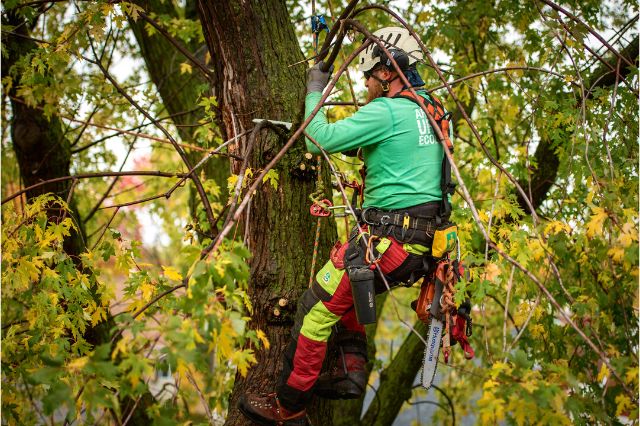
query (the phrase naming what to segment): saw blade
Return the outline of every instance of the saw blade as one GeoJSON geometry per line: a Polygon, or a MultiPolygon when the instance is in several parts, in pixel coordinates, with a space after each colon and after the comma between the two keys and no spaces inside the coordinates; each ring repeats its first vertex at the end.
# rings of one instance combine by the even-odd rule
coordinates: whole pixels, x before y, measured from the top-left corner
{"type": "Polygon", "coordinates": [[[430,322],[427,342],[424,353],[422,373],[422,386],[428,390],[433,383],[437,366],[443,327],[443,322],[433,317],[432,317],[430,322]]]}

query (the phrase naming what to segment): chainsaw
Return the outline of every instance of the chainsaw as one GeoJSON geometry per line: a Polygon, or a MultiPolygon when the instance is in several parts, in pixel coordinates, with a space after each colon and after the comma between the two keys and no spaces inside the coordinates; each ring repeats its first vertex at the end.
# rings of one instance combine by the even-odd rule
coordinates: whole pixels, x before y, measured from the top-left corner
{"type": "Polygon", "coordinates": [[[466,359],[474,358],[474,352],[467,339],[472,334],[472,323],[470,315],[470,304],[468,300],[457,308],[453,305],[454,287],[462,273],[462,267],[447,259],[438,262],[435,272],[424,279],[418,299],[415,303],[415,310],[419,319],[428,327],[428,331],[423,361],[421,384],[426,390],[431,387],[435,377],[441,345],[443,349],[445,363],[448,363],[451,344],[460,343],[466,359]]]}

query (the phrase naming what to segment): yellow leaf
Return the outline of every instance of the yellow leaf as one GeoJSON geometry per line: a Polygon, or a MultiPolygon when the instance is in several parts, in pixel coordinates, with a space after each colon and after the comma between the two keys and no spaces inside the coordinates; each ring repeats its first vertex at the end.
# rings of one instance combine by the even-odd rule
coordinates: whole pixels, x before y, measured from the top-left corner
{"type": "Polygon", "coordinates": [[[127,349],[128,347],[129,339],[127,336],[123,336],[117,343],[115,348],[112,354],[112,360],[116,359],[119,353],[125,354],[129,351],[127,349]]]}
{"type": "Polygon", "coordinates": [[[623,394],[619,394],[615,399],[617,405],[616,414],[618,417],[629,413],[629,412],[634,406],[631,401],[629,397],[623,394]]]}
{"type": "Polygon", "coordinates": [[[508,364],[503,362],[498,361],[493,364],[491,373],[489,374],[494,378],[496,378],[500,373],[505,372],[508,374],[512,371],[512,367],[508,364]]]}
{"type": "Polygon", "coordinates": [[[227,359],[231,357],[233,352],[233,342],[232,338],[235,334],[234,330],[228,321],[224,321],[222,325],[217,341],[217,345],[219,350],[218,355],[220,359],[227,359]]]}
{"type": "Polygon", "coordinates": [[[498,383],[495,381],[491,379],[488,379],[483,385],[483,389],[485,390],[489,390],[493,388],[498,386],[498,383]]]}
{"type": "Polygon", "coordinates": [[[610,248],[607,252],[607,254],[613,261],[618,262],[622,260],[624,256],[624,251],[621,247],[617,246],[610,248]]]}
{"type": "Polygon", "coordinates": [[[607,213],[604,208],[594,207],[593,210],[594,213],[591,217],[590,221],[586,225],[586,233],[587,237],[591,238],[596,235],[601,235],[604,222],[608,217],[607,213]]]}
{"type": "Polygon", "coordinates": [[[609,375],[609,371],[607,366],[603,363],[600,369],[600,371],[597,377],[597,379],[600,383],[601,382],[606,378],[608,379],[609,375]]]}
{"type": "Polygon", "coordinates": [[[624,248],[628,247],[634,242],[632,241],[637,241],[638,237],[638,233],[633,223],[625,223],[622,227],[622,232],[617,239],[619,244],[624,248]]]}
{"type": "Polygon", "coordinates": [[[544,248],[541,241],[537,239],[535,240],[530,240],[527,244],[528,247],[534,260],[538,261],[539,260],[544,257],[545,253],[544,248]]]}
{"type": "Polygon", "coordinates": [[[86,356],[75,359],[68,364],[67,363],[67,368],[70,372],[75,373],[79,372],[87,363],[89,359],[87,356],[86,356]]]}
{"type": "Polygon", "coordinates": [[[92,326],[94,326],[98,324],[101,320],[102,319],[106,319],[106,314],[103,308],[99,307],[92,313],[91,318],[91,322],[92,326]]]}
{"type": "Polygon", "coordinates": [[[638,367],[634,367],[636,368],[632,368],[628,371],[627,372],[625,376],[625,382],[629,384],[637,383],[638,381],[639,370],[638,367]]]}
{"type": "MultiPolygon", "coordinates": [[[[154,292],[154,288],[153,284],[145,280],[141,285],[140,287],[142,298],[145,301],[149,301],[154,292]]],[[[166,276],[166,271],[165,274],[166,276]]]]}
{"type": "Polygon", "coordinates": [[[549,222],[545,228],[545,233],[552,235],[558,234],[561,233],[569,233],[571,229],[568,225],[559,221],[554,220],[549,222]]]}
{"type": "Polygon", "coordinates": [[[262,330],[258,329],[256,332],[258,338],[262,343],[265,349],[269,349],[270,347],[270,343],[266,335],[262,330]]]}
{"type": "Polygon", "coordinates": [[[162,266],[164,274],[164,276],[170,280],[179,281],[183,279],[182,275],[173,267],[168,267],[162,266]]]}
{"type": "Polygon", "coordinates": [[[248,367],[252,364],[256,363],[256,359],[254,354],[252,350],[246,350],[238,352],[238,359],[237,364],[238,370],[243,378],[245,377],[248,371],[248,367]]]}
{"type": "Polygon", "coordinates": [[[532,337],[539,339],[546,337],[546,331],[544,327],[540,324],[534,324],[529,327],[532,337]]]}
{"type": "Polygon", "coordinates": [[[180,64],[180,70],[181,74],[185,74],[186,73],[191,74],[192,72],[192,68],[191,64],[187,63],[188,62],[184,62],[180,64]]]}
{"type": "Polygon", "coordinates": [[[237,183],[238,179],[239,178],[237,174],[231,174],[227,179],[227,186],[229,190],[229,191],[233,191],[237,183]]]}
{"type": "Polygon", "coordinates": [[[494,263],[488,263],[485,268],[484,275],[484,279],[488,280],[492,282],[495,282],[496,278],[500,275],[500,269],[498,265],[494,263]]]}
{"type": "Polygon", "coordinates": [[[189,371],[187,364],[180,358],[178,358],[177,363],[176,371],[179,377],[183,380],[187,380],[187,374],[189,371]]]}

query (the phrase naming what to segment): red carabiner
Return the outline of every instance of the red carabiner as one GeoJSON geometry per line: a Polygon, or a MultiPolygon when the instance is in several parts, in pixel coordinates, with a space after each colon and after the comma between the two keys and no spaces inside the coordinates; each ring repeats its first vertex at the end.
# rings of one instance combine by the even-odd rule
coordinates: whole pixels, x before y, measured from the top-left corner
{"type": "Polygon", "coordinates": [[[310,212],[312,216],[321,217],[327,217],[331,215],[331,211],[325,207],[331,207],[333,206],[332,202],[327,199],[325,199],[320,202],[324,205],[319,205],[321,203],[315,202],[310,208],[310,212]]]}

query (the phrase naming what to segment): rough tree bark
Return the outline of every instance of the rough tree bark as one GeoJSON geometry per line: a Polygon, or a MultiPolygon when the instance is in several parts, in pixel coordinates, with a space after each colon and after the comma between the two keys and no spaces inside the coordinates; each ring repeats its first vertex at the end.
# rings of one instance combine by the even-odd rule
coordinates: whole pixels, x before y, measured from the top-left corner
{"type": "MultiPolygon", "coordinates": [[[[17,62],[37,48],[36,43],[29,38],[29,23],[21,17],[10,12],[2,16],[3,24],[15,26],[12,33],[3,33],[3,45],[2,76],[12,76],[13,84],[7,93],[10,100],[12,113],[10,122],[12,145],[17,158],[23,187],[28,187],[37,183],[55,178],[69,175],[70,169],[71,148],[69,140],[65,137],[61,121],[55,115],[49,118],[45,116],[41,106],[29,106],[18,93],[19,69],[12,69],[17,62]]],[[[70,203],[71,215],[79,231],[73,232],[64,242],[64,251],[77,260],[86,247],[86,238],[82,221],[78,220],[78,212],[72,199],[70,203]]],[[[27,201],[47,193],[53,193],[66,201],[72,184],[71,180],[44,185],[26,192],[27,201]]],[[[48,211],[49,220],[56,222],[61,216],[62,212],[55,208],[48,211]]]]}
{"type": "MultiPolygon", "coordinates": [[[[252,198],[249,218],[243,223],[250,228],[248,244],[253,256],[251,263],[250,294],[254,309],[251,326],[265,331],[271,344],[270,350],[257,352],[257,363],[244,378],[237,374],[227,419],[227,425],[251,425],[236,408],[238,397],[247,392],[273,392],[282,362],[282,354],[288,342],[297,300],[307,286],[315,234],[315,221],[308,212],[310,202],[308,197],[315,187],[315,177],[311,174],[301,174],[299,165],[304,161],[305,146],[301,139],[278,164],[279,181],[277,189],[264,184],[252,198]],[[285,299],[287,304],[276,318],[273,313],[280,299],[285,299]]],[[[215,91],[222,114],[220,125],[228,138],[254,127],[252,120],[256,118],[294,122],[294,128],[301,123],[303,116],[303,100],[305,93],[305,65],[288,66],[303,59],[284,1],[279,0],[210,2],[201,0],[199,4],[199,14],[218,80],[215,85],[215,91]]],[[[249,164],[254,170],[264,167],[285,142],[272,132],[262,131],[257,139],[249,164]]],[[[335,224],[324,223],[320,246],[319,259],[327,259],[329,246],[336,237],[335,224]]],[[[236,153],[241,155],[247,145],[248,137],[235,146],[236,153]]],[[[327,424],[318,418],[318,410],[310,410],[313,424],[327,424]]],[[[324,166],[325,187],[329,188],[328,172],[324,166]]],[[[236,162],[233,166],[236,174],[240,165],[236,162]]]]}

